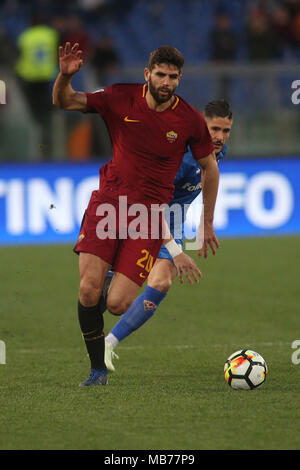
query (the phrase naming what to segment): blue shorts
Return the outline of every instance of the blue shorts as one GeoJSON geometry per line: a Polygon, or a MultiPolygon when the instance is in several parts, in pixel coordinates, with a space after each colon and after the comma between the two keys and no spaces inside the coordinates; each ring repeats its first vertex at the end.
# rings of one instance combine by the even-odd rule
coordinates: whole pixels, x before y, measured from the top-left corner
{"type": "MultiPolygon", "coordinates": [[[[163,245],[162,245],[157,258],[162,259],[167,259],[173,262],[173,258],[172,257],[165,246],[163,245]]],[[[182,246],[183,249],[183,239],[175,239],[176,243],[182,246]]]]}

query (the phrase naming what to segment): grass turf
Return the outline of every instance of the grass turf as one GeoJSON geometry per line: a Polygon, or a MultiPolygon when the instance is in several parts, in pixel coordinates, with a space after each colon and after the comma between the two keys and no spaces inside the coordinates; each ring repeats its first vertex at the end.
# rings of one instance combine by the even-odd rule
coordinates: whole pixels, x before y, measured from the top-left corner
{"type": "MultiPolygon", "coordinates": [[[[297,254],[299,259],[299,237],[223,240],[216,256],[197,262],[204,274],[199,286],[180,285],[178,279],[153,318],[137,332],[120,344],[117,351],[121,359],[116,362],[116,373],[109,375],[109,387],[78,388],[78,384],[89,375],[89,363],[79,329],[76,310],[78,283],[77,259],[69,246],[1,247],[0,252],[2,267],[0,275],[1,292],[0,307],[1,314],[0,337],[6,343],[6,364],[0,365],[0,404],[1,408],[0,449],[158,449],[300,449],[299,421],[300,417],[299,393],[300,381],[300,366],[292,363],[292,342],[299,337],[299,273],[297,254]],[[225,382],[223,372],[224,363],[230,354],[244,347],[254,349],[264,357],[269,367],[267,382],[255,391],[234,391],[225,382]]],[[[106,311],[105,318],[105,333],[117,320],[106,311]]]]}

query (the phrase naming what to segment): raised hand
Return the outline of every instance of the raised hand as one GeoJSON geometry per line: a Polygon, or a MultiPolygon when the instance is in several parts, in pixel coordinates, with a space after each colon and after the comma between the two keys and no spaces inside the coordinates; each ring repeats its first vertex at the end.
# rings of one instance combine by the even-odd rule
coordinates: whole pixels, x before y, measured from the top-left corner
{"type": "Polygon", "coordinates": [[[60,70],[63,75],[67,75],[71,76],[78,72],[82,65],[83,61],[81,57],[83,51],[79,49],[79,44],[75,43],[72,47],[68,41],[64,46],[59,46],[59,62],[60,70]]]}

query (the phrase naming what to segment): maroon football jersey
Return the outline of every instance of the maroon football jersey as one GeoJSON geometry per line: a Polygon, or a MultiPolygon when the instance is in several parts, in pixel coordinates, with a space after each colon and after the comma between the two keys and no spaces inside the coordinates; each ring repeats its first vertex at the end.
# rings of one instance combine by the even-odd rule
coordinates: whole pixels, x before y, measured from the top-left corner
{"type": "Polygon", "coordinates": [[[205,121],[201,113],[176,94],[173,104],[167,109],[159,113],[149,108],[145,98],[147,89],[147,84],[116,84],[94,93],[87,93],[87,104],[89,112],[98,112],[104,119],[109,130],[112,142],[113,158],[100,169],[101,193],[104,192],[109,197],[116,199],[120,196],[127,196],[128,203],[161,203],[169,203],[172,198],[174,187],[174,180],[188,146],[190,146],[193,155],[196,160],[207,156],[215,150],[205,121]]]}

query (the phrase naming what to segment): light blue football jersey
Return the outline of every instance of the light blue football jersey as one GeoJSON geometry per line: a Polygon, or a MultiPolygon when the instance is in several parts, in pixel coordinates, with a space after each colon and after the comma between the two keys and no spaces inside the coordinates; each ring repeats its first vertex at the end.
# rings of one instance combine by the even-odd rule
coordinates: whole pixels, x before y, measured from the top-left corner
{"type": "MultiPolygon", "coordinates": [[[[193,157],[191,152],[189,150],[184,156],[182,163],[178,171],[174,181],[175,189],[174,187],[173,198],[169,205],[177,203],[182,204],[191,204],[194,199],[199,195],[202,189],[201,186],[201,168],[198,163],[193,157]]],[[[225,157],[227,149],[225,144],[223,148],[216,156],[218,162],[225,157]]]]}
{"type": "MultiPolygon", "coordinates": [[[[172,235],[179,244],[183,245],[183,231],[184,223],[188,206],[191,204],[202,191],[201,182],[201,168],[189,150],[184,156],[182,163],[178,171],[174,181],[174,187],[173,198],[168,207],[179,207],[174,205],[180,205],[181,223],[181,238],[178,238],[178,230],[176,230],[175,238],[174,235],[174,226],[177,222],[174,222],[174,216],[172,212],[170,214],[169,227],[172,235]]],[[[162,245],[158,258],[172,259],[167,249],[162,245]]],[[[227,151],[227,147],[225,144],[223,148],[216,156],[218,164],[225,156],[227,151]]]]}

